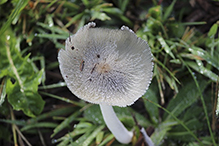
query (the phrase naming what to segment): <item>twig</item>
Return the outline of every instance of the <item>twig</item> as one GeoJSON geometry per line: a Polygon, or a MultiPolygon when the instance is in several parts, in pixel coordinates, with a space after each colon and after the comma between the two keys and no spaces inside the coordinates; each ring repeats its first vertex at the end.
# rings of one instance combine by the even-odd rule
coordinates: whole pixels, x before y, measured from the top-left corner
{"type": "Polygon", "coordinates": [[[18,142],[20,146],[25,146],[25,145],[20,135],[18,133],[18,142]]]}
{"type": "Polygon", "coordinates": [[[21,132],[17,126],[16,124],[15,127],[15,128],[17,132],[26,143],[28,146],[32,146],[24,136],[21,132]]]}
{"type": "MultiPolygon", "coordinates": [[[[16,126],[18,125],[12,124],[13,137],[14,141],[14,145],[17,146],[18,146],[17,139],[16,130],[17,132],[21,138],[25,141],[28,146],[32,146],[27,140],[24,136],[20,131],[18,127],[16,126]]],[[[15,118],[12,108],[10,107],[11,120],[14,121],[15,119],[15,118]]]]}
{"type": "Polygon", "coordinates": [[[44,139],[40,130],[38,129],[39,136],[43,146],[46,146],[44,139]]]}

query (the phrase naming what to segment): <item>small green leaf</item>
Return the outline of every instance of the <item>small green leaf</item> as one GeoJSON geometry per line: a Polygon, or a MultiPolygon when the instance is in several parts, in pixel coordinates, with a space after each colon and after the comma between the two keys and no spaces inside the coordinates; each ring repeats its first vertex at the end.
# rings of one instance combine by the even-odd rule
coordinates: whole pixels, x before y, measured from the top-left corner
{"type": "Polygon", "coordinates": [[[166,42],[163,37],[159,36],[157,36],[158,40],[163,48],[164,48],[165,52],[170,55],[174,60],[175,58],[174,54],[173,54],[171,49],[166,42]]]}
{"type": "Polygon", "coordinates": [[[193,54],[198,56],[204,59],[210,64],[219,70],[219,57],[218,59],[219,53],[219,49],[215,49],[214,54],[211,55],[210,53],[201,48],[193,46],[194,47],[189,48],[189,51],[193,54]]]}
{"type": "Polygon", "coordinates": [[[212,24],[214,25],[210,28],[210,32],[209,30],[208,35],[210,37],[214,36],[217,32],[218,28],[218,24],[214,23],[216,24],[212,24]]]}
{"type": "Polygon", "coordinates": [[[82,18],[85,14],[85,12],[81,12],[83,13],[80,13],[76,15],[72,18],[71,19],[65,26],[65,28],[69,27],[71,25],[82,18]]]}
{"type": "Polygon", "coordinates": [[[4,25],[1,27],[0,32],[1,35],[5,32],[15,18],[19,15],[20,15],[21,10],[27,5],[28,1],[29,0],[19,0],[19,2],[18,0],[14,10],[12,12],[4,25]]]}
{"type": "Polygon", "coordinates": [[[102,12],[103,11],[110,14],[117,15],[122,15],[122,11],[120,9],[116,8],[102,8],[102,12]]]}
{"type": "Polygon", "coordinates": [[[97,134],[96,139],[96,145],[99,145],[103,139],[104,133],[105,132],[101,131],[97,134]]]}
{"type": "Polygon", "coordinates": [[[162,14],[162,10],[161,5],[156,5],[158,6],[155,6],[151,8],[148,10],[148,14],[155,19],[160,21],[161,19],[162,14]]]}
{"type": "Polygon", "coordinates": [[[157,64],[158,64],[164,68],[171,76],[174,80],[180,84],[179,80],[178,80],[172,72],[161,62],[157,59],[156,60],[157,64]]]}
{"type": "Polygon", "coordinates": [[[107,143],[108,142],[114,138],[114,135],[113,134],[110,134],[104,138],[104,140],[97,146],[105,146],[107,143]]]}
{"type": "MultiPolygon", "coordinates": [[[[179,92],[174,99],[172,99],[169,103],[167,107],[167,110],[172,111],[170,112],[176,116],[179,116],[183,111],[196,101],[198,100],[199,94],[198,90],[194,82],[192,81],[188,82],[187,82],[179,92]]],[[[206,86],[207,85],[205,81],[202,81],[199,83],[202,90],[204,90],[204,89],[206,86]]],[[[168,120],[171,119],[171,115],[168,115],[168,117],[166,113],[164,115],[164,119],[168,120]]]]}
{"type": "Polygon", "coordinates": [[[177,94],[178,92],[178,87],[174,79],[168,76],[166,75],[168,74],[163,74],[164,78],[167,82],[172,90],[174,90],[177,94]]]}
{"type": "Polygon", "coordinates": [[[63,107],[61,108],[55,109],[49,112],[41,114],[38,116],[28,120],[28,123],[35,123],[41,120],[44,120],[50,118],[54,116],[61,116],[66,115],[72,113],[76,110],[78,110],[70,106],[65,106],[67,107],[63,107]]]}
{"type": "Polygon", "coordinates": [[[12,120],[4,119],[0,119],[0,122],[2,122],[10,124],[14,124],[18,126],[25,126],[27,124],[26,121],[22,120],[12,120]]]}
{"type": "Polygon", "coordinates": [[[7,92],[7,97],[10,104],[12,105],[13,109],[17,110],[21,110],[27,115],[31,117],[35,117],[35,116],[40,114],[42,111],[45,103],[42,99],[40,95],[38,93],[31,90],[22,90],[17,82],[13,84],[9,79],[7,82],[6,90],[7,92]]]}
{"type": "Polygon", "coordinates": [[[120,8],[123,13],[124,13],[126,9],[128,6],[130,0],[121,0],[123,1],[118,1],[119,5],[120,8]]]}
{"type": "Polygon", "coordinates": [[[27,115],[31,117],[33,117],[41,113],[43,109],[45,103],[42,99],[40,95],[38,93],[38,85],[41,83],[42,75],[44,71],[43,69],[37,72],[35,72],[32,65],[31,64],[29,57],[30,54],[25,57],[22,57],[19,46],[19,39],[16,38],[13,32],[9,29],[4,34],[0,36],[0,57],[2,60],[0,63],[0,78],[3,77],[7,76],[8,77],[7,81],[6,90],[7,97],[9,102],[15,110],[21,110],[27,115]]]}
{"type": "Polygon", "coordinates": [[[69,33],[64,29],[62,27],[62,29],[56,26],[49,26],[48,24],[44,24],[44,23],[39,22],[36,24],[44,28],[45,29],[47,29],[54,32],[55,33],[61,34],[68,37],[69,33]]]}
{"type": "Polygon", "coordinates": [[[102,8],[102,11],[106,12],[107,14],[111,14],[115,16],[116,17],[117,17],[127,25],[131,27],[133,26],[133,22],[129,20],[126,16],[124,16],[121,10],[117,8],[102,8]]]}
{"type": "Polygon", "coordinates": [[[6,83],[5,78],[2,82],[2,85],[0,87],[0,91],[1,95],[0,96],[0,108],[3,103],[5,99],[6,95],[6,83]]]}
{"type": "Polygon", "coordinates": [[[0,6],[1,5],[7,2],[9,0],[1,0],[0,2],[0,6]]]}
{"type": "Polygon", "coordinates": [[[97,105],[93,105],[91,106],[87,109],[84,111],[84,118],[85,118],[90,121],[91,121],[96,124],[103,124],[105,123],[102,116],[100,109],[101,108],[97,105]]]}
{"type": "Polygon", "coordinates": [[[151,139],[154,143],[156,145],[160,145],[160,144],[164,138],[167,132],[171,129],[172,129],[173,126],[178,124],[178,122],[176,121],[171,120],[167,120],[165,121],[158,125],[158,126],[155,130],[153,134],[151,135],[151,139]]]}
{"type": "Polygon", "coordinates": [[[83,4],[87,7],[89,6],[90,2],[87,0],[82,0],[83,4]]]}
{"type": "Polygon", "coordinates": [[[90,144],[97,135],[105,126],[106,125],[102,125],[98,127],[86,138],[86,140],[81,144],[84,146],[89,146],[90,144]]]}
{"type": "Polygon", "coordinates": [[[46,122],[41,122],[39,123],[32,123],[24,126],[21,130],[21,131],[25,131],[35,128],[54,128],[58,125],[56,123],[46,122]]]}
{"type": "Polygon", "coordinates": [[[199,21],[201,22],[184,22],[180,24],[187,26],[190,25],[200,25],[207,24],[207,22],[203,21],[199,21]]]}
{"type": "Polygon", "coordinates": [[[91,17],[92,15],[91,20],[98,19],[103,21],[112,19],[110,17],[106,15],[106,13],[95,11],[90,11],[92,12],[91,15],[91,17]]]}
{"type": "Polygon", "coordinates": [[[53,137],[59,132],[63,129],[69,126],[69,125],[72,121],[76,119],[76,117],[81,113],[79,111],[72,114],[72,115],[67,118],[53,130],[53,134],[50,136],[53,137]]]}
{"type": "MultiPolygon", "coordinates": [[[[147,111],[150,117],[150,118],[154,124],[157,124],[159,121],[159,116],[158,107],[152,104],[146,100],[144,100],[144,102],[145,108],[147,111]]],[[[144,98],[151,100],[153,102],[158,103],[157,96],[154,90],[150,87],[146,93],[143,97],[143,99],[146,99],[144,98]]]]}
{"type": "MultiPolygon", "coordinates": [[[[83,146],[84,141],[88,140],[87,139],[97,127],[98,126],[92,125],[91,127],[85,128],[86,131],[82,133],[85,133],[76,140],[73,141],[75,142],[71,142],[71,146],[79,146],[79,145],[83,146]]],[[[63,144],[61,143],[57,146],[63,146],[63,144]]]]}
{"type": "Polygon", "coordinates": [[[168,5],[168,7],[165,11],[163,19],[163,21],[167,21],[166,20],[170,15],[173,10],[173,8],[175,4],[176,0],[173,0],[173,1],[169,7],[168,5]]]}
{"type": "Polygon", "coordinates": [[[36,36],[38,37],[52,39],[63,39],[63,40],[67,38],[67,35],[55,34],[37,34],[36,36]]]}
{"type": "Polygon", "coordinates": [[[65,146],[70,142],[72,142],[72,139],[75,139],[75,137],[83,134],[87,132],[89,128],[88,129],[86,128],[80,129],[82,128],[77,128],[77,125],[76,127],[73,131],[68,133],[62,137],[57,140],[57,142],[61,142],[58,144],[61,146],[65,146]]]}
{"type": "Polygon", "coordinates": [[[212,80],[212,81],[217,82],[218,78],[218,75],[213,72],[210,70],[204,67],[202,62],[200,60],[196,60],[196,63],[191,61],[185,61],[188,65],[190,67],[201,74],[205,75],[207,77],[212,80]]]}
{"type": "Polygon", "coordinates": [[[93,126],[93,124],[89,122],[81,122],[75,126],[77,129],[89,128],[93,126]]]}
{"type": "MultiPolygon", "coordinates": [[[[195,140],[195,138],[191,136],[189,132],[184,129],[185,128],[181,126],[183,125],[178,125],[176,126],[169,131],[167,136],[169,136],[167,137],[173,139],[186,142],[193,141],[195,140]]],[[[184,122],[187,127],[192,131],[199,131],[197,130],[201,131],[203,130],[205,126],[203,124],[200,119],[197,119],[196,117],[190,116],[193,117],[184,122]]],[[[192,111],[188,111],[190,115],[194,115],[192,114],[190,113],[194,113],[192,111]]],[[[200,108],[199,110],[201,110],[200,108]]]]}
{"type": "Polygon", "coordinates": [[[131,128],[129,129],[133,128],[133,127],[135,124],[135,122],[132,116],[133,115],[134,115],[139,125],[144,126],[142,127],[146,127],[150,125],[151,125],[148,119],[144,116],[135,111],[129,107],[119,107],[115,106],[113,107],[115,112],[116,112],[116,116],[117,115],[121,122],[123,122],[126,127],[127,128],[131,128]]]}
{"type": "Polygon", "coordinates": [[[181,64],[181,61],[178,59],[173,59],[169,61],[172,63],[179,64],[181,64]]]}

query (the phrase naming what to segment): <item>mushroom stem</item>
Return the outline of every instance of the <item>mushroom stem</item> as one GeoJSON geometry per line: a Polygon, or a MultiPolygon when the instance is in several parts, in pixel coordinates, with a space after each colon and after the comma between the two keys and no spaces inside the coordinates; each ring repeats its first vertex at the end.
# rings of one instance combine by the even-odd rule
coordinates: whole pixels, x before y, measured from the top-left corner
{"type": "Polygon", "coordinates": [[[133,132],[127,130],[118,118],[115,113],[112,107],[112,106],[105,104],[100,104],[100,108],[105,122],[108,128],[119,142],[125,144],[127,144],[131,142],[133,136],[133,132]]]}

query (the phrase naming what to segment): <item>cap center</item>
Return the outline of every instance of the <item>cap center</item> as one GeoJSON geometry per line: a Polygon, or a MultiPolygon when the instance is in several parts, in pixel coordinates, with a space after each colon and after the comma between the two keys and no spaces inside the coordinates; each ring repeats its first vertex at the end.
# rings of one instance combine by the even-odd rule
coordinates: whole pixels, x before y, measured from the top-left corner
{"type": "Polygon", "coordinates": [[[97,68],[97,72],[101,74],[109,72],[111,68],[109,64],[105,63],[100,63],[99,65],[98,63],[96,70],[97,68]]]}

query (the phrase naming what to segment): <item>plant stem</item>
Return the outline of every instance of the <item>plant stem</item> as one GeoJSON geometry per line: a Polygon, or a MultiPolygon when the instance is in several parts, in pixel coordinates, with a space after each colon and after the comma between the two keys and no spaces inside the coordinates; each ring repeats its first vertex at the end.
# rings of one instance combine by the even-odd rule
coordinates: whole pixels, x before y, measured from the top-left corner
{"type": "Polygon", "coordinates": [[[206,106],[203,95],[202,94],[200,87],[197,80],[196,79],[194,75],[191,70],[185,62],[181,59],[186,66],[192,77],[196,85],[196,86],[198,89],[200,96],[201,101],[203,106],[204,113],[206,118],[207,123],[210,134],[210,136],[214,145],[215,146],[217,145],[214,138],[214,135],[211,128],[210,121],[208,115],[207,107],[206,106]]]}
{"type": "Polygon", "coordinates": [[[112,106],[104,104],[100,104],[100,108],[105,122],[107,126],[112,133],[115,137],[120,143],[127,144],[131,142],[133,136],[133,132],[127,130],[118,118],[115,113],[112,107],[112,106]]]}
{"type": "Polygon", "coordinates": [[[197,137],[185,124],[172,113],[165,108],[158,104],[148,99],[144,98],[144,99],[158,107],[162,109],[166,112],[171,116],[181,125],[188,131],[190,135],[194,137],[199,143],[199,144],[203,146],[202,142],[197,138],[197,137]]]}
{"type": "MultiPolygon", "coordinates": [[[[12,124],[13,137],[14,141],[14,145],[17,146],[18,146],[17,139],[16,130],[17,132],[19,137],[20,137],[25,141],[28,146],[32,146],[24,136],[21,132],[17,126],[18,125],[12,124]]],[[[13,111],[14,110],[10,107],[11,120],[14,121],[15,121],[15,117],[13,111]]]]}
{"type": "MultiPolygon", "coordinates": [[[[16,133],[15,124],[12,124],[12,129],[14,142],[14,146],[18,146],[17,141],[17,137],[16,133]]],[[[11,107],[9,107],[10,111],[11,119],[13,122],[15,118],[13,112],[13,111],[11,107]]]]}
{"type": "Polygon", "coordinates": [[[147,134],[144,128],[142,127],[140,130],[144,138],[144,139],[148,146],[154,146],[154,144],[151,139],[147,134]]]}
{"type": "Polygon", "coordinates": [[[23,93],[24,92],[24,88],[23,83],[17,69],[15,66],[14,62],[12,58],[11,51],[9,44],[6,45],[6,49],[7,53],[6,51],[8,59],[8,60],[11,66],[12,71],[16,77],[17,80],[20,87],[21,92],[23,93]]]}

